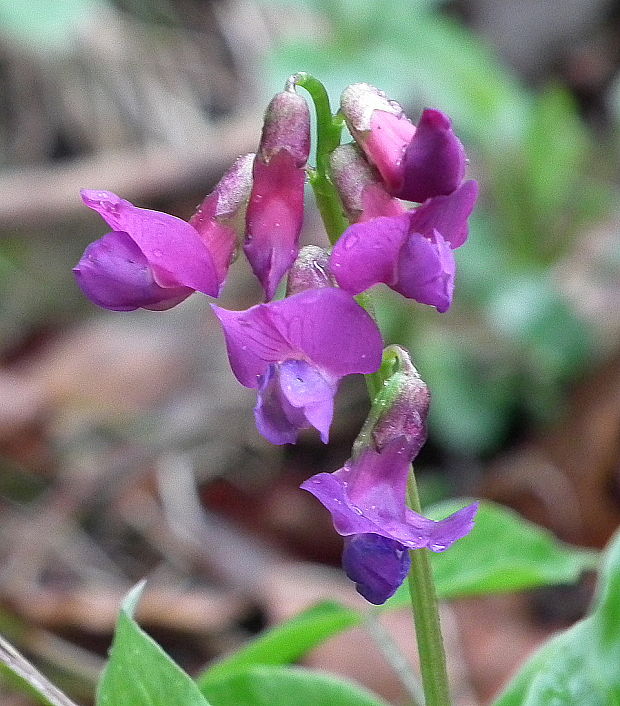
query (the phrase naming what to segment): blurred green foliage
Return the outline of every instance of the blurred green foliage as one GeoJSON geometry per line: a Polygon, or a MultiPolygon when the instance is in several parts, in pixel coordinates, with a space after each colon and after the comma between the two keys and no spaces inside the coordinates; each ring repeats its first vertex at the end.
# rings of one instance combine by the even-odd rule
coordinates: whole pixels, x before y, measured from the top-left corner
{"type": "Polygon", "coordinates": [[[513,428],[553,419],[562,408],[568,383],[581,376],[598,354],[594,324],[578,317],[557,289],[552,267],[569,252],[575,238],[587,225],[610,215],[616,196],[606,181],[611,159],[601,155],[568,90],[554,83],[537,92],[527,89],[482,40],[444,12],[441,2],[406,0],[378,3],[367,0],[265,0],[269,3],[299,8],[322,17],[320,37],[305,33],[278,46],[267,59],[268,91],[280,90],[284,77],[298,69],[312,72],[324,81],[334,100],[348,83],[362,81],[375,84],[404,105],[414,121],[421,108],[430,105],[449,112],[471,158],[470,175],[480,181],[482,192],[467,246],[457,252],[459,267],[455,302],[450,313],[440,316],[380,291],[377,296],[380,317],[389,341],[408,345],[421,372],[434,394],[431,416],[432,437],[451,452],[469,455],[490,454],[506,443],[513,428]]]}

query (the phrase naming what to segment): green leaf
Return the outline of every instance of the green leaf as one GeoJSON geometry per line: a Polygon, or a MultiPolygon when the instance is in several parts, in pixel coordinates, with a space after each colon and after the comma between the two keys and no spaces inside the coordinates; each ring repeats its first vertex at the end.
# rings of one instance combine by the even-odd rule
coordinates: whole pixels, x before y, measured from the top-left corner
{"type": "Polygon", "coordinates": [[[125,597],[118,621],[109,660],[99,683],[96,706],[209,706],[207,701],[191,678],[137,625],[132,616],[145,584],[141,582],[125,597]]]}
{"type": "Polygon", "coordinates": [[[496,702],[494,706],[612,706],[620,704],[620,533],[616,533],[609,546],[600,579],[597,597],[593,609],[588,617],[567,631],[550,640],[529,660],[496,702]]]}
{"type": "Polygon", "coordinates": [[[297,667],[267,666],[255,666],[229,675],[223,679],[203,685],[203,692],[215,706],[289,706],[293,703],[297,706],[386,706],[385,702],[365,689],[334,676],[297,667]]]}
{"type": "MultiPolygon", "coordinates": [[[[526,520],[513,511],[496,504],[484,501],[480,505],[474,527],[470,534],[457,542],[445,552],[431,555],[433,569],[438,595],[444,599],[520,590],[536,587],[576,582],[584,570],[596,568],[598,556],[596,552],[569,546],[556,539],[552,533],[526,520]]],[[[427,514],[435,519],[441,519],[464,505],[465,500],[446,502],[429,509],[427,514]]],[[[401,588],[388,604],[392,607],[410,604],[406,589],[401,588]]]]}
{"type": "Polygon", "coordinates": [[[324,601],[313,606],[283,623],[266,631],[234,653],[216,662],[198,677],[198,682],[201,687],[238,671],[242,668],[258,665],[280,665],[289,664],[295,661],[330,637],[360,623],[364,618],[357,612],[332,601],[324,601]]]}

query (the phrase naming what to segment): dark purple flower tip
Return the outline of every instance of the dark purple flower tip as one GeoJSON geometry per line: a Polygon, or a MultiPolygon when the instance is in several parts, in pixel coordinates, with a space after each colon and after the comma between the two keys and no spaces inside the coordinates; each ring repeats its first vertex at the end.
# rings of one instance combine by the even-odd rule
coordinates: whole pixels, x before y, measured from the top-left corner
{"type": "Polygon", "coordinates": [[[466,241],[468,234],[468,219],[475,205],[478,194],[478,186],[475,180],[466,181],[454,192],[446,196],[439,196],[432,198],[409,212],[410,223],[409,232],[422,234],[429,237],[436,229],[449,244],[452,249],[458,248],[466,241]]]}
{"type": "Polygon", "coordinates": [[[267,164],[258,158],[254,163],[254,181],[246,215],[246,237],[244,245],[244,251],[254,272],[264,288],[267,302],[272,299],[279,282],[295,260],[299,247],[298,242],[303,223],[305,171],[297,166],[293,157],[287,150],[280,150],[267,164]]]}
{"type": "Polygon", "coordinates": [[[376,534],[360,534],[345,538],[342,560],[343,567],[348,578],[355,582],[357,591],[368,601],[376,605],[381,605],[392,596],[407,576],[411,562],[408,550],[400,543],[376,534]]]}
{"type": "Polygon", "coordinates": [[[336,532],[344,536],[363,534],[376,534],[398,542],[409,549],[428,548],[434,551],[442,551],[470,531],[476,507],[470,506],[438,522],[429,519],[410,510],[406,505],[406,484],[411,458],[411,450],[404,440],[396,439],[379,452],[369,447],[357,457],[348,461],[343,468],[333,473],[319,473],[304,482],[301,487],[314,495],[330,511],[336,532]]]}
{"type": "Polygon", "coordinates": [[[320,432],[322,441],[327,444],[333,413],[333,401],[337,385],[336,381],[327,379],[322,373],[304,360],[288,360],[280,364],[271,364],[265,374],[259,391],[255,414],[258,431],[273,444],[295,443],[299,430],[313,426],[320,432]]]}
{"type": "Polygon", "coordinates": [[[78,264],[73,271],[78,284],[86,296],[97,305],[107,309],[118,311],[130,311],[139,308],[162,310],[170,308],[187,298],[194,290],[187,287],[161,287],[155,280],[152,268],[137,244],[124,232],[111,232],[88,246],[78,264]]]}
{"type": "Polygon", "coordinates": [[[436,229],[429,237],[414,233],[406,240],[399,253],[397,279],[392,288],[404,296],[424,304],[435,306],[438,312],[443,313],[449,309],[453,296],[456,265],[452,249],[436,229]]]}
{"type": "Polygon", "coordinates": [[[422,202],[431,197],[449,194],[459,186],[464,178],[467,160],[463,146],[452,130],[450,118],[438,110],[428,109],[423,112],[414,135],[406,148],[402,162],[402,185],[394,194],[399,197],[411,201],[422,202]]]}
{"type": "Polygon", "coordinates": [[[151,268],[154,280],[160,287],[169,288],[187,287],[216,297],[220,286],[212,256],[195,229],[185,221],[168,214],[136,207],[129,202],[108,191],[82,190],[81,195],[85,204],[99,213],[113,230],[126,233],[139,249],[151,268]]]}

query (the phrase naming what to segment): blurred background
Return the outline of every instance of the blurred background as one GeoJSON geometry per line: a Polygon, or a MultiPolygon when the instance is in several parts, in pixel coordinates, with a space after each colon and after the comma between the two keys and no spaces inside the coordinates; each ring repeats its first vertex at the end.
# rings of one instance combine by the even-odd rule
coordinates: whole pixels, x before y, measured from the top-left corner
{"type": "MultiPolygon", "coordinates": [[[[263,627],[283,619],[322,596],[356,600],[338,568],[341,545],[323,508],[297,486],[311,473],[334,470],[345,460],[367,409],[362,381],[344,382],[329,447],[308,432],[295,447],[270,447],[253,428],[253,392],[240,387],[229,370],[221,334],[203,296],[197,294],[170,312],[113,313],[97,309],[77,290],[70,271],[88,242],[103,235],[106,226],[79,199],[78,188],[105,188],[141,205],[187,218],[237,155],[256,149],[265,104],[295,70],[310,71],[327,84],[335,107],[345,84],[370,81],[401,102],[414,121],[426,105],[450,114],[483,190],[467,246],[457,252],[459,267],[455,304],[444,316],[384,290],[377,293],[380,318],[389,339],[407,345],[433,394],[430,438],[417,465],[426,502],[460,494],[485,497],[507,504],[572,543],[601,547],[620,523],[620,130],[620,2],[612,0],[454,0],[4,0],[0,0],[0,631],[78,701],[87,705],[110,642],[120,598],[138,579],[149,578],[139,621],[191,673],[263,627]]],[[[543,637],[579,618],[589,602],[590,581],[578,586],[456,602],[444,617],[458,705],[485,703],[543,637]]],[[[399,705],[407,699],[367,636],[334,640],[311,656],[308,663],[350,675],[399,705]]],[[[258,287],[241,258],[231,270],[222,305],[243,309],[261,300],[258,287]]],[[[387,618],[395,640],[412,653],[409,615],[387,618]]],[[[325,242],[310,198],[304,236],[308,242],[325,242]]],[[[24,706],[32,703],[8,683],[0,682],[0,703],[24,706]]]]}

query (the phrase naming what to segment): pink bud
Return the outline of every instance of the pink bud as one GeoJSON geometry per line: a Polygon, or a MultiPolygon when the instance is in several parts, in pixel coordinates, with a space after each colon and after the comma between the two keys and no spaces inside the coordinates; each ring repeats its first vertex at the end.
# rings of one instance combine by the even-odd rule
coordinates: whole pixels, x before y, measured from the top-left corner
{"type": "Polygon", "coordinates": [[[353,144],[345,144],[335,149],[330,156],[331,178],[339,193],[348,218],[353,223],[361,222],[380,216],[396,216],[402,214],[405,210],[404,206],[388,193],[378,172],[366,159],[357,146],[353,144]]]}
{"type": "Polygon", "coordinates": [[[278,284],[295,259],[298,251],[298,241],[303,223],[305,168],[310,146],[310,119],[307,103],[292,90],[286,90],[273,98],[266,112],[262,136],[253,171],[253,185],[247,211],[244,250],[254,272],[264,288],[267,302],[273,298],[278,284]]]}
{"type": "Polygon", "coordinates": [[[238,158],[218,183],[212,193],[205,198],[192,217],[189,222],[196,230],[212,254],[220,288],[223,283],[229,267],[236,255],[238,241],[243,235],[245,228],[245,214],[252,184],[252,168],[255,156],[253,152],[238,158]]]}

